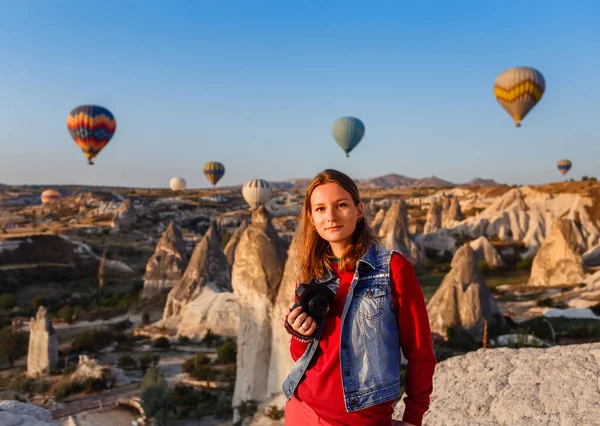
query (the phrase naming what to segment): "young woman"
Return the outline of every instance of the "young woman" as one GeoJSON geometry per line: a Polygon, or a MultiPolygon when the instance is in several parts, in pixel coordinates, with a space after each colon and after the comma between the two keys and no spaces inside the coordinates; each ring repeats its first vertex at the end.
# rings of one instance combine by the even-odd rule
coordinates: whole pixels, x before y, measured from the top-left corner
{"type": "Polygon", "coordinates": [[[291,335],[291,354],[296,364],[282,386],[288,400],[285,409],[285,426],[331,425],[336,426],[392,426],[393,402],[400,396],[400,349],[407,360],[405,409],[402,422],[394,421],[396,425],[421,425],[423,415],[428,410],[436,359],[433,351],[430,328],[423,294],[411,264],[402,254],[378,247],[376,238],[364,218],[364,207],[360,201],[358,188],[351,178],[336,170],[325,170],[314,178],[307,190],[300,222],[300,283],[326,286],[336,293],[328,312],[322,319],[312,318],[299,306],[285,315],[285,327],[291,335]]]}

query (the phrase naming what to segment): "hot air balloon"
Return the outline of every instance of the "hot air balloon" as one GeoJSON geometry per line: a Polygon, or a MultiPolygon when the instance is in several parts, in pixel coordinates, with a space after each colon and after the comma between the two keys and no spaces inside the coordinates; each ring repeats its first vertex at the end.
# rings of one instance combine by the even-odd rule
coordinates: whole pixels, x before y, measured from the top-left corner
{"type": "Polygon", "coordinates": [[[170,181],[170,188],[174,191],[186,190],[187,184],[186,180],[180,177],[173,177],[170,181]]]}
{"type": "Polygon", "coordinates": [[[543,75],[536,69],[529,67],[513,67],[501,73],[497,78],[494,84],[494,94],[498,102],[511,116],[515,122],[517,127],[521,126],[520,122],[528,113],[540,100],[545,90],[545,81],[543,75]]]}
{"type": "Polygon", "coordinates": [[[52,189],[48,189],[48,190],[43,191],[40,198],[42,203],[46,203],[55,201],[61,198],[61,194],[57,191],[52,189]]]}
{"type": "Polygon", "coordinates": [[[261,205],[267,202],[271,197],[272,193],[272,189],[269,183],[262,179],[250,179],[243,185],[242,192],[243,197],[252,209],[256,209],[261,205]]]}
{"type": "Polygon", "coordinates": [[[569,171],[572,166],[572,162],[570,160],[566,159],[562,159],[557,162],[557,167],[562,175],[564,176],[569,171]]]}
{"type": "Polygon", "coordinates": [[[365,133],[365,127],[362,121],[353,117],[343,117],[336,120],[333,125],[332,132],[334,138],[338,144],[346,153],[346,157],[349,157],[349,153],[356,147],[363,137],[365,133]]]}
{"type": "Polygon", "coordinates": [[[106,146],[114,134],[116,129],[116,121],[112,113],[106,109],[100,106],[90,105],[82,105],[73,109],[67,118],[67,125],[69,132],[76,143],[84,153],[88,160],[88,165],[94,165],[92,159],[97,156],[102,149],[106,146]]]}
{"type": "Polygon", "coordinates": [[[207,179],[214,187],[223,176],[225,173],[225,168],[222,163],[216,162],[207,162],[204,166],[203,170],[204,174],[207,179]]]}

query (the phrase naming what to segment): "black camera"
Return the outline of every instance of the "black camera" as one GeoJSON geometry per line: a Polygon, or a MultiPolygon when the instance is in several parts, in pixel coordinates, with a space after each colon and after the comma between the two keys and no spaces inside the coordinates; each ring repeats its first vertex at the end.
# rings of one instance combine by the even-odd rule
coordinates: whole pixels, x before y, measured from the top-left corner
{"type": "Polygon", "coordinates": [[[324,284],[312,282],[308,284],[300,284],[295,292],[297,299],[291,308],[292,310],[299,306],[303,307],[301,311],[313,318],[320,318],[325,316],[329,310],[330,306],[334,299],[335,293],[324,284]]]}

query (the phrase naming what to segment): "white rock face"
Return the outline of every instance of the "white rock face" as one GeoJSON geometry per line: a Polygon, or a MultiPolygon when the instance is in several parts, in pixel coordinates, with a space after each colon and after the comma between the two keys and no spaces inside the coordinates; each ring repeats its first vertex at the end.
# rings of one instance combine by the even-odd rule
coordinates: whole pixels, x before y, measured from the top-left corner
{"type": "Polygon", "coordinates": [[[130,384],[132,380],[126,376],[122,369],[101,365],[94,359],[90,358],[86,355],[80,355],[78,366],[68,379],[72,382],[82,382],[89,378],[100,379],[105,380],[108,386],[113,379],[115,386],[122,386],[130,384]]]}
{"type": "Polygon", "coordinates": [[[497,321],[504,322],[497,305],[486,285],[483,276],[477,267],[475,255],[468,242],[457,250],[451,264],[451,270],[444,278],[439,288],[428,303],[427,307],[432,332],[447,337],[447,330],[449,326],[461,327],[471,334],[476,340],[481,341],[485,319],[490,325],[497,321]]]}
{"type": "MultiPolygon", "coordinates": [[[[271,322],[273,304],[277,295],[283,273],[285,254],[281,247],[279,239],[271,223],[270,217],[265,207],[261,206],[252,215],[252,222],[245,230],[236,249],[232,273],[232,285],[240,307],[240,318],[237,342],[237,372],[232,406],[237,407],[242,401],[249,400],[262,401],[267,391],[267,381],[271,356],[271,343],[272,339],[271,322]]],[[[239,415],[234,409],[234,421],[238,421],[239,415]]]]}
{"type": "Polygon", "coordinates": [[[113,228],[120,229],[129,229],[137,223],[138,217],[136,210],[131,200],[127,199],[121,203],[121,205],[115,214],[112,224],[113,228]]]}
{"type": "Polygon", "coordinates": [[[5,426],[52,426],[55,424],[52,420],[52,415],[48,410],[33,404],[24,403],[14,400],[5,400],[0,402],[0,425],[5,426]]]}
{"type": "Polygon", "coordinates": [[[383,242],[385,247],[392,250],[398,250],[415,265],[420,265],[424,256],[418,246],[414,243],[410,237],[408,227],[408,216],[406,203],[402,200],[396,200],[391,205],[379,229],[379,236],[383,238],[383,242]]]}
{"type": "Polygon", "coordinates": [[[290,245],[283,275],[275,303],[272,312],[272,340],[271,357],[269,365],[269,372],[268,387],[266,397],[270,398],[283,392],[281,387],[285,379],[291,370],[294,363],[290,353],[290,335],[283,326],[283,322],[282,317],[293,303],[295,290],[298,280],[300,267],[297,249],[298,233],[297,231],[290,245]]]}
{"type": "Polygon", "coordinates": [[[426,217],[426,222],[424,226],[424,234],[432,233],[438,230],[442,227],[442,205],[438,202],[433,202],[431,205],[426,217]]]}
{"type": "Polygon", "coordinates": [[[30,334],[27,361],[27,373],[31,376],[48,373],[57,366],[58,358],[58,343],[55,331],[44,307],[40,306],[30,325],[30,334]]]}
{"type": "MultiPolygon", "coordinates": [[[[423,424],[429,426],[469,425],[478,426],[574,426],[599,424],[600,402],[600,388],[597,381],[600,376],[600,343],[561,346],[544,349],[525,348],[521,349],[483,349],[452,358],[437,364],[430,407],[424,418],[423,424]]],[[[400,419],[405,404],[399,403],[394,418],[400,419]]]]}
{"type": "Polygon", "coordinates": [[[224,253],[227,261],[229,265],[233,265],[234,261],[235,251],[240,240],[241,236],[248,225],[247,221],[244,220],[236,230],[227,243],[224,249],[224,253]]]}
{"type": "Polygon", "coordinates": [[[163,315],[164,319],[173,316],[179,315],[187,304],[201,295],[206,286],[211,286],[216,292],[232,292],[230,269],[226,259],[221,249],[220,236],[214,225],[211,224],[203,239],[197,244],[182,278],[169,293],[163,315]]]}
{"type": "Polygon", "coordinates": [[[149,260],[146,267],[146,271],[144,277],[144,283],[143,298],[150,298],[162,291],[173,287],[180,281],[187,266],[188,262],[188,257],[185,248],[185,243],[180,230],[176,225],[170,223],[157,245],[155,252],[149,260]]]}
{"type": "Polygon", "coordinates": [[[449,227],[453,225],[458,222],[461,222],[464,218],[459,202],[457,197],[448,197],[450,198],[445,198],[442,204],[442,227],[449,227]]]}
{"type": "Polygon", "coordinates": [[[538,286],[556,286],[574,284],[582,282],[585,275],[583,266],[582,251],[584,244],[580,230],[574,221],[567,219],[560,219],[555,225],[542,244],[533,261],[531,275],[528,284],[538,286]]]}
{"type": "Polygon", "coordinates": [[[477,239],[472,241],[469,243],[475,254],[477,261],[484,260],[490,267],[495,268],[503,265],[504,263],[499,253],[489,241],[488,239],[483,236],[477,239]]]}
{"type": "Polygon", "coordinates": [[[197,244],[182,279],[169,293],[163,314],[162,324],[168,328],[177,328],[177,334],[200,340],[204,337],[209,329],[215,334],[232,337],[236,336],[239,325],[239,308],[232,291],[230,267],[221,249],[220,235],[212,223],[203,239],[197,244]]]}

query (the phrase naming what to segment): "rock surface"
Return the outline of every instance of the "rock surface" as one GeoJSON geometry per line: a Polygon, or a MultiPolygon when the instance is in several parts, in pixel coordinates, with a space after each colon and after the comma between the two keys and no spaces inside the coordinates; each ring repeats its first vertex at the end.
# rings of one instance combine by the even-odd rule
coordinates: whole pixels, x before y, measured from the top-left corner
{"type": "Polygon", "coordinates": [[[227,261],[229,265],[233,265],[234,261],[235,251],[240,240],[241,236],[248,225],[248,222],[244,220],[239,226],[231,237],[227,243],[224,249],[224,253],[227,261]]]}
{"type": "Polygon", "coordinates": [[[485,319],[490,325],[497,321],[504,323],[503,318],[500,314],[499,308],[487,287],[483,276],[477,267],[475,255],[470,245],[467,243],[458,249],[451,263],[451,270],[444,278],[439,288],[428,303],[427,307],[432,332],[447,338],[448,327],[458,327],[462,328],[472,335],[476,340],[481,341],[485,319]]]}
{"type": "MultiPolygon", "coordinates": [[[[483,349],[460,356],[453,357],[437,365],[434,377],[433,391],[430,407],[424,418],[423,425],[432,426],[465,425],[480,426],[565,426],[600,425],[600,387],[597,380],[600,375],[600,343],[561,346],[544,349],[525,348],[521,349],[483,349]]],[[[405,404],[398,403],[394,417],[400,419],[405,404]]]]}
{"type": "MultiPolygon", "coordinates": [[[[232,406],[237,407],[242,401],[251,400],[260,401],[265,397],[271,356],[271,316],[273,304],[277,295],[284,269],[285,253],[282,249],[277,234],[272,225],[270,215],[262,205],[252,215],[252,222],[245,230],[236,249],[232,273],[232,285],[240,307],[240,319],[237,337],[237,371],[232,406]]],[[[238,421],[239,413],[234,409],[234,421],[238,421]]]]}
{"type": "Polygon", "coordinates": [[[148,261],[144,278],[143,298],[150,298],[162,291],[173,287],[181,280],[188,263],[188,257],[186,252],[185,245],[180,229],[173,223],[170,224],[161,237],[154,253],[148,261]]]}
{"type": "Polygon", "coordinates": [[[48,410],[33,404],[24,403],[14,400],[7,400],[3,401],[0,401],[0,425],[5,426],[52,426],[55,424],[52,420],[52,415],[48,410]]]}
{"type": "Polygon", "coordinates": [[[40,306],[30,325],[30,331],[29,344],[27,358],[27,373],[31,376],[35,376],[39,374],[46,374],[56,367],[58,362],[58,341],[55,331],[44,307],[40,306]]]}
{"type": "Polygon", "coordinates": [[[502,266],[504,263],[501,256],[488,239],[482,236],[477,239],[472,241],[469,243],[474,252],[476,257],[476,261],[484,260],[490,267],[495,268],[502,266]]]}
{"type": "Polygon", "coordinates": [[[537,286],[555,286],[577,284],[583,281],[585,276],[582,255],[583,248],[585,244],[578,226],[574,221],[567,219],[560,219],[554,226],[548,235],[544,240],[533,261],[530,278],[527,284],[537,286]]]}

